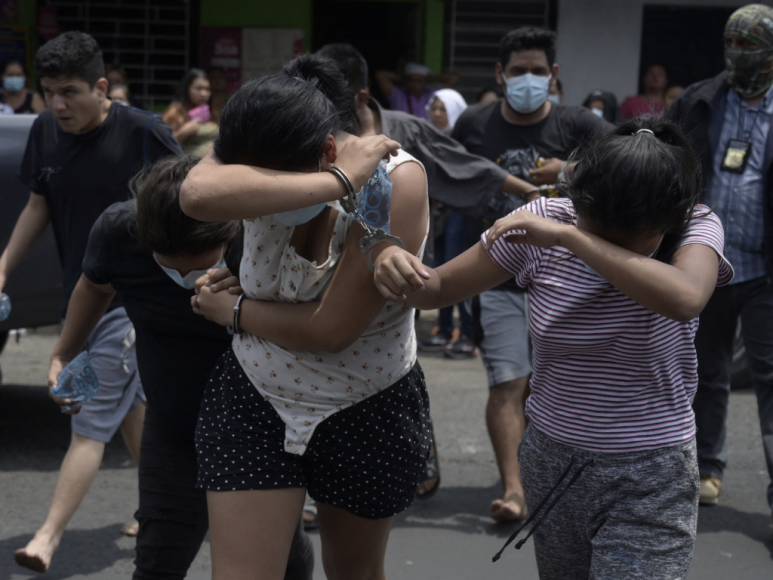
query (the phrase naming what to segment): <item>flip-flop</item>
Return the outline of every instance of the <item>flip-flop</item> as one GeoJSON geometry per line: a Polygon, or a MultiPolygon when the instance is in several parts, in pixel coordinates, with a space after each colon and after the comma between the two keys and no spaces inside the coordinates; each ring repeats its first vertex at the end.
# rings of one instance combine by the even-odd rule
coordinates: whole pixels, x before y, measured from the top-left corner
{"type": "Polygon", "coordinates": [[[313,516],[313,519],[309,521],[303,519],[303,523],[304,531],[308,531],[315,530],[319,528],[319,521],[316,504],[312,503],[304,506],[303,511],[304,515],[309,514],[313,516]]]}
{"type": "Polygon", "coordinates": [[[428,500],[436,494],[440,487],[441,480],[438,460],[437,449],[436,454],[432,457],[428,458],[425,465],[425,468],[419,483],[434,479],[437,479],[436,484],[427,492],[423,494],[416,494],[416,499],[423,500],[428,500]]]}

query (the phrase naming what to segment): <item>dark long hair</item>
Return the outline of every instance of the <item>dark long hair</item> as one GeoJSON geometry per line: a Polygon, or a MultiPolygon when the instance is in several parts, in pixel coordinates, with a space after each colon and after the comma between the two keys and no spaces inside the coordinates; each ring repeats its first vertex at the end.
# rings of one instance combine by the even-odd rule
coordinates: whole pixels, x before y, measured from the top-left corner
{"type": "Polygon", "coordinates": [[[699,159],[686,136],[677,125],[658,117],[646,116],[623,123],[609,134],[579,149],[573,156],[578,161],[571,180],[565,187],[565,193],[572,201],[578,213],[600,227],[635,232],[658,231],[665,235],[656,259],[669,262],[685,232],[701,193],[701,167],[699,159]]]}
{"type": "Polygon", "coordinates": [[[189,95],[189,91],[190,87],[196,79],[202,78],[208,80],[208,75],[204,70],[196,68],[192,68],[184,75],[177,89],[176,96],[176,100],[182,104],[187,111],[194,107],[189,95]]]}
{"type": "Polygon", "coordinates": [[[315,167],[322,154],[326,137],[343,130],[352,131],[356,121],[353,97],[346,80],[333,61],[314,55],[301,55],[286,65],[283,73],[247,82],[233,95],[224,108],[220,123],[220,135],[214,146],[216,155],[226,164],[247,164],[276,170],[295,171],[315,167]]]}

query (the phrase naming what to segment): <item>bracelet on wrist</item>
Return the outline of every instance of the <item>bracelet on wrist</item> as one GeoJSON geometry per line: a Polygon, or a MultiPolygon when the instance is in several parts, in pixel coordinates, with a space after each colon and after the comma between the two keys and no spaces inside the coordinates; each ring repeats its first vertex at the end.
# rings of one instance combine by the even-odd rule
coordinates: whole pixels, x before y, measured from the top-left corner
{"type": "Polygon", "coordinates": [[[239,297],[236,304],[233,309],[233,315],[232,328],[234,334],[241,334],[242,330],[239,326],[239,322],[241,303],[244,298],[245,298],[245,294],[242,293],[239,297]]]}

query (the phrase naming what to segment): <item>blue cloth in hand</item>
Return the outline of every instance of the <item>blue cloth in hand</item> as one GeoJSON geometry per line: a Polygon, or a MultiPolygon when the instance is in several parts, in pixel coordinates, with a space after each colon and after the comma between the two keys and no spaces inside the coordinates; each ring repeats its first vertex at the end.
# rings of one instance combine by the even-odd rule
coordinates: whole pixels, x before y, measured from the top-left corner
{"type": "Polygon", "coordinates": [[[362,190],[358,194],[358,212],[363,218],[367,225],[374,229],[380,229],[389,235],[390,231],[390,218],[391,198],[393,183],[387,171],[386,161],[381,161],[376,170],[362,190]]]}
{"type": "Polygon", "coordinates": [[[87,351],[83,351],[64,368],[57,377],[57,385],[51,389],[52,394],[57,397],[71,399],[77,404],[61,407],[63,413],[83,405],[94,397],[99,389],[99,382],[91,365],[87,351]]]}

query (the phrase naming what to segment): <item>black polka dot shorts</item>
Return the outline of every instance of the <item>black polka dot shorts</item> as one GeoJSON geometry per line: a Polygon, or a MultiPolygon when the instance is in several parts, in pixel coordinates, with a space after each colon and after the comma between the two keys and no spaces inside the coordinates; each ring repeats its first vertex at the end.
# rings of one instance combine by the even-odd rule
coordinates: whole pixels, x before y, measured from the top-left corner
{"type": "Polygon", "coordinates": [[[275,489],[294,487],[306,487],[313,500],[344,509],[362,518],[379,519],[396,515],[411,505],[430,450],[431,440],[431,425],[428,396],[422,370],[417,363],[407,375],[389,387],[357,404],[336,413],[318,425],[303,456],[291,454],[283,450],[285,425],[269,402],[263,399],[242,369],[230,348],[218,361],[204,395],[196,435],[199,470],[197,487],[215,491],[275,489]]]}

